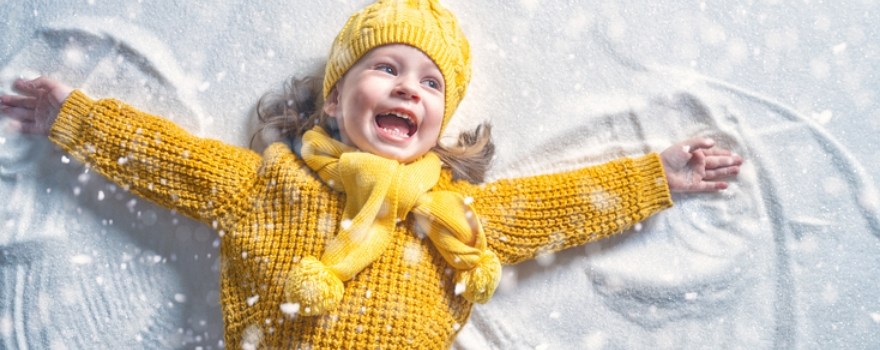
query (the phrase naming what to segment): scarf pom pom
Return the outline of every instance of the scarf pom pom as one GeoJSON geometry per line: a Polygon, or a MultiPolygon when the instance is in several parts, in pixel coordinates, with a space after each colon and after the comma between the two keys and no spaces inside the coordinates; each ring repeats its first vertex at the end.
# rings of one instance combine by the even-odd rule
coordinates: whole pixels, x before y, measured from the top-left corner
{"type": "Polygon", "coordinates": [[[306,316],[320,315],[335,309],[342,298],[344,291],[344,287],[342,281],[320,261],[310,256],[302,259],[289,273],[284,288],[285,296],[289,302],[300,304],[299,313],[306,316]]]}
{"type": "Polygon", "coordinates": [[[499,284],[501,279],[501,264],[499,258],[489,249],[483,251],[478,262],[472,269],[458,272],[457,282],[465,287],[462,296],[468,300],[475,303],[485,304],[490,300],[499,284]]]}

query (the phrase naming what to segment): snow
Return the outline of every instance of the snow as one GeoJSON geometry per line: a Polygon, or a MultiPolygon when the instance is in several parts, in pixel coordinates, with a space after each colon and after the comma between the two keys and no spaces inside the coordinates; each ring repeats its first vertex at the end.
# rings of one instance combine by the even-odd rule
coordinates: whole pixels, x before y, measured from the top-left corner
{"type": "MultiPolygon", "coordinates": [[[[880,215],[878,134],[880,130],[880,4],[875,1],[645,2],[447,1],[470,39],[474,69],[473,82],[448,131],[453,133],[490,119],[498,152],[490,179],[557,171],[663,148],[692,135],[706,136],[742,155],[747,162],[737,183],[718,195],[675,195],[676,207],[640,224],[629,233],[504,269],[502,285],[491,303],[477,306],[456,343],[458,349],[844,348],[873,349],[880,341],[880,215]]],[[[8,204],[0,212],[0,348],[18,349],[63,344],[69,348],[218,348],[223,347],[217,276],[218,245],[211,229],[117,190],[38,138],[16,135],[0,124],[0,194],[8,204]]],[[[249,109],[264,92],[278,87],[290,74],[315,71],[345,18],[367,2],[284,1],[226,2],[206,5],[168,0],[137,2],[118,0],[66,2],[43,0],[0,2],[7,34],[0,38],[0,89],[8,91],[12,79],[46,73],[97,96],[113,96],[168,118],[197,134],[244,146],[250,139],[249,109]]],[[[261,325],[252,325],[241,347],[249,347],[263,336],[261,325]]],[[[295,316],[299,305],[281,304],[282,311],[295,316]]],[[[335,218],[320,218],[322,227],[335,227],[335,218]]],[[[422,259],[415,249],[407,258],[422,259]]]]}
{"type": "Polygon", "coordinates": [[[414,265],[418,263],[423,257],[422,256],[421,245],[410,242],[405,245],[404,250],[403,258],[406,263],[410,265],[414,265]]]}
{"type": "Polygon", "coordinates": [[[84,265],[91,264],[92,262],[92,257],[88,255],[83,254],[79,254],[71,257],[70,262],[74,264],[80,265],[84,265]]]}
{"type": "Polygon", "coordinates": [[[298,313],[300,304],[296,303],[284,303],[280,305],[280,307],[281,311],[286,314],[290,316],[294,316],[298,313]]]}

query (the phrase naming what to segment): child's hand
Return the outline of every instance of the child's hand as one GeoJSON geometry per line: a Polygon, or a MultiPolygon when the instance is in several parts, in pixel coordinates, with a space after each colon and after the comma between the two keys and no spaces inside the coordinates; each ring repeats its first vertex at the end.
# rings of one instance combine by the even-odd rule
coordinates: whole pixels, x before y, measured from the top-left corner
{"type": "Polygon", "coordinates": [[[28,133],[47,134],[63,103],[72,91],[70,87],[44,76],[31,80],[17,79],[12,86],[22,94],[20,95],[0,95],[0,117],[9,117],[17,122],[12,124],[22,132],[28,133]]]}
{"type": "Polygon", "coordinates": [[[660,155],[665,170],[670,191],[675,192],[706,192],[722,190],[728,187],[727,182],[719,181],[725,178],[736,176],[743,161],[741,157],[727,150],[714,148],[714,141],[707,138],[694,138],[676,144],[663,151],[660,155]]]}

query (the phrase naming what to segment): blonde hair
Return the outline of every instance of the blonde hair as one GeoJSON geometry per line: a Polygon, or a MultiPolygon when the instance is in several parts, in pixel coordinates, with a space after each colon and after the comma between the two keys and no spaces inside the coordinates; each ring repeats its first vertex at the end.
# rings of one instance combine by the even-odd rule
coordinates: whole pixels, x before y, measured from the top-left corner
{"type": "MultiPolygon", "coordinates": [[[[269,92],[262,96],[255,107],[257,126],[250,143],[251,147],[258,150],[274,142],[282,141],[292,145],[307,131],[317,125],[331,132],[337,130],[334,119],[323,112],[323,97],[322,92],[324,77],[310,76],[303,78],[292,77],[284,83],[281,89],[269,92]],[[259,140],[260,144],[254,143],[259,140]]],[[[432,150],[453,173],[453,178],[465,180],[475,184],[483,182],[494,155],[494,145],[491,140],[491,124],[483,123],[473,130],[462,132],[454,144],[447,146],[438,143],[432,150]]]]}

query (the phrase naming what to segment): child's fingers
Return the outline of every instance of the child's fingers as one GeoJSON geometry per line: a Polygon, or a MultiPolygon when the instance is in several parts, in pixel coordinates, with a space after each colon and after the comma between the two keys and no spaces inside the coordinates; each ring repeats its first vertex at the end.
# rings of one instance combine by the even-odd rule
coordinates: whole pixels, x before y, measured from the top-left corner
{"type": "Polygon", "coordinates": [[[18,79],[13,82],[13,88],[23,94],[33,96],[40,92],[39,88],[33,83],[33,80],[18,79]]]}
{"type": "Polygon", "coordinates": [[[32,118],[17,118],[13,117],[7,124],[7,127],[17,132],[31,134],[48,134],[49,127],[43,123],[38,122],[32,118]]]}
{"type": "Polygon", "coordinates": [[[686,147],[689,152],[693,152],[700,150],[708,157],[735,157],[737,162],[742,162],[742,159],[739,155],[735,154],[729,150],[715,147],[715,141],[710,138],[695,137],[684,142],[686,147]]]}
{"type": "Polygon", "coordinates": [[[52,91],[60,86],[56,81],[44,76],[39,77],[31,80],[19,79],[12,84],[14,88],[26,95],[35,96],[52,91]]]}
{"type": "Polygon", "coordinates": [[[718,191],[723,190],[728,188],[728,183],[723,181],[711,181],[707,182],[703,182],[706,184],[706,188],[708,188],[703,192],[712,191],[718,191]]]}
{"type": "Polygon", "coordinates": [[[6,95],[4,96],[0,96],[0,101],[4,106],[25,108],[34,109],[36,108],[37,101],[36,98],[30,96],[10,95],[6,95]]]}
{"type": "Polygon", "coordinates": [[[728,188],[728,183],[721,181],[702,181],[684,190],[684,192],[711,192],[723,190],[728,188]]]}
{"type": "Polygon", "coordinates": [[[719,169],[706,170],[705,177],[704,175],[704,180],[711,181],[730,177],[738,175],[740,168],[739,166],[727,166],[729,167],[717,168],[719,169]]]}
{"type": "Polygon", "coordinates": [[[35,129],[33,123],[26,122],[17,120],[13,120],[6,125],[9,130],[20,133],[35,133],[35,129]]]}
{"type": "Polygon", "coordinates": [[[730,154],[732,155],[721,156],[717,155],[707,155],[706,160],[706,170],[740,165],[743,163],[743,159],[737,155],[730,154]]]}
{"type": "Polygon", "coordinates": [[[14,119],[4,124],[7,128],[7,130],[18,132],[23,132],[23,126],[24,122],[17,120],[14,120],[14,119]]]}
{"type": "Polygon", "coordinates": [[[16,107],[8,106],[4,106],[0,107],[0,117],[7,117],[10,119],[18,121],[33,121],[35,117],[34,111],[35,110],[21,107],[16,107]]]}
{"type": "Polygon", "coordinates": [[[712,147],[712,148],[705,149],[704,152],[709,156],[730,156],[734,154],[730,151],[725,149],[717,148],[712,147]]]}
{"type": "Polygon", "coordinates": [[[696,137],[684,141],[683,143],[685,148],[685,151],[691,153],[698,150],[707,150],[712,148],[715,144],[714,140],[709,138],[701,137],[696,137]]]}

